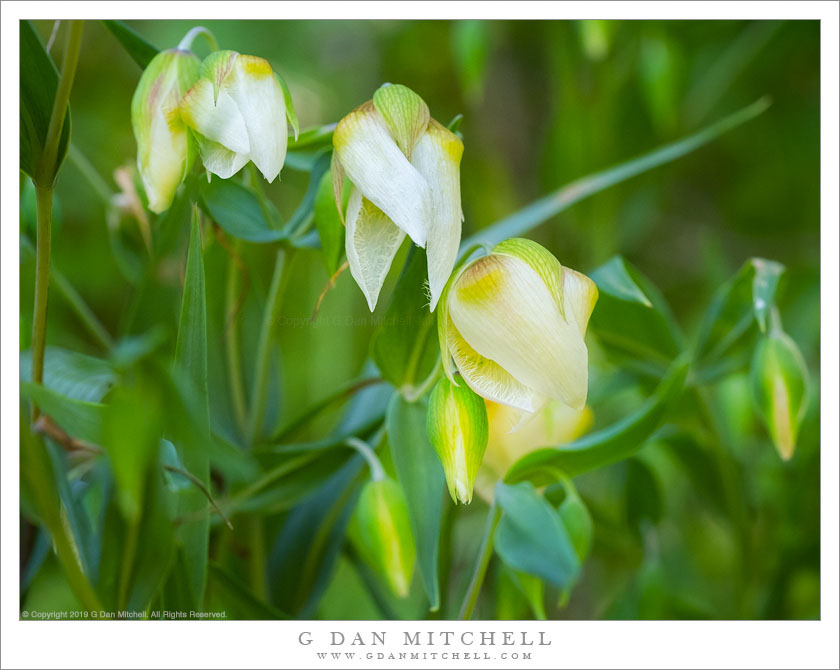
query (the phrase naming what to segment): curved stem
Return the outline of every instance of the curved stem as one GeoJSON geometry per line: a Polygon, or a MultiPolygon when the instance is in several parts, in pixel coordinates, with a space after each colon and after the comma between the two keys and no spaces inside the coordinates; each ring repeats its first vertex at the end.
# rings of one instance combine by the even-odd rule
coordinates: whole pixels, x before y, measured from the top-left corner
{"type": "Polygon", "coordinates": [[[226,288],[226,303],[225,308],[226,320],[224,336],[230,387],[235,416],[240,435],[244,434],[247,421],[247,412],[241,366],[238,325],[239,283],[239,273],[237,265],[236,256],[230,255],[226,288]]]}
{"type": "Polygon", "coordinates": [[[459,620],[469,620],[474,610],[493,550],[493,542],[495,531],[501,517],[501,509],[493,502],[488,514],[484,537],[478,555],[472,578],[466,593],[458,616],[459,620]]]}
{"type": "Polygon", "coordinates": [[[247,436],[248,443],[252,445],[261,430],[265,414],[270,364],[271,344],[274,323],[276,322],[288,274],[287,267],[291,260],[291,252],[281,247],[277,252],[274,270],[264,311],[260,332],[258,344],[254,378],[251,397],[251,404],[247,436]],[[287,263],[287,254],[289,258],[287,263]]]}
{"type": "Polygon", "coordinates": [[[191,50],[192,44],[196,37],[200,36],[204,36],[213,51],[218,51],[219,47],[216,39],[210,30],[202,26],[196,26],[187,32],[178,45],[177,49],[180,50],[187,51],[191,50]]]}
{"type": "Polygon", "coordinates": [[[354,437],[350,437],[345,440],[346,444],[360,453],[364,457],[368,464],[371,471],[371,476],[374,481],[380,481],[385,478],[385,472],[381,463],[371,447],[363,441],[354,437]]]}
{"type": "Polygon", "coordinates": [[[384,379],[377,377],[359,380],[354,380],[308,408],[295,418],[274,432],[270,438],[269,442],[282,442],[292,435],[301,427],[334,403],[349,397],[366,388],[373,385],[384,383],[384,379]]]}

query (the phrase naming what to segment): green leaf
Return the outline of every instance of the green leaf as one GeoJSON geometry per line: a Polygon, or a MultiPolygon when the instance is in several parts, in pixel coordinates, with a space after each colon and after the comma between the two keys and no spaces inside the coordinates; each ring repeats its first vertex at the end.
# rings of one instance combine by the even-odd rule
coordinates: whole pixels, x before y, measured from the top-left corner
{"type": "Polygon", "coordinates": [[[438,566],[441,520],[444,498],[445,477],[441,464],[428,438],[426,430],[426,416],[427,408],[424,402],[408,403],[398,394],[394,394],[388,409],[386,424],[390,448],[397,476],[405,492],[411,525],[417,551],[418,565],[430,606],[434,612],[440,605],[440,594],[438,566]]]}
{"type": "Polygon", "coordinates": [[[200,188],[201,200],[204,209],[212,219],[218,223],[226,232],[236,238],[251,242],[260,243],[274,242],[285,239],[287,235],[285,231],[274,228],[270,219],[274,218],[271,214],[267,217],[256,194],[238,182],[220,179],[214,176],[209,182],[203,182],[200,188]]]}
{"type": "Polygon", "coordinates": [[[383,377],[404,394],[410,396],[415,388],[422,385],[436,364],[439,353],[435,327],[435,315],[429,312],[427,295],[424,286],[426,279],[426,255],[421,249],[414,249],[398,282],[382,324],[373,335],[371,342],[371,355],[383,377]]]}
{"type": "Polygon", "coordinates": [[[511,568],[539,577],[561,588],[573,582],[579,573],[580,563],[562,520],[556,510],[526,481],[511,486],[501,482],[497,485],[495,500],[504,512],[495,533],[495,549],[504,562],[511,568]]]}
{"type": "MultiPolygon", "coordinates": [[[[194,215],[192,223],[175,357],[175,368],[186,377],[189,387],[196,393],[198,408],[199,432],[182,442],[182,458],[185,468],[199,479],[205,486],[209,486],[209,459],[207,447],[209,440],[209,412],[205,278],[198,218],[194,215]]],[[[209,515],[204,515],[201,519],[183,524],[179,529],[186,560],[190,568],[190,588],[194,602],[200,607],[203,600],[207,568],[209,529],[209,515]]],[[[188,515],[205,510],[207,502],[202,492],[194,487],[182,492],[179,513],[188,515]]]]}
{"type": "MultiPolygon", "coordinates": [[[[159,472],[150,470],[143,483],[142,497],[145,501],[141,517],[133,522],[127,521],[121,514],[118,496],[111,496],[104,513],[103,543],[97,587],[98,592],[109,609],[147,610],[159,594],[172,567],[175,553],[175,526],[171,517],[175,507],[173,496],[165,487],[163,478],[159,472]]],[[[189,598],[182,598],[172,603],[173,607],[188,607],[189,598]]]]}
{"type": "Polygon", "coordinates": [[[102,440],[103,413],[105,405],[69,398],[46,387],[28,382],[21,382],[20,387],[22,395],[38,405],[43,413],[49,416],[66,432],[74,438],[83,440],[96,444],[101,444],[102,440]]]}
{"type": "Polygon", "coordinates": [[[142,495],[146,485],[147,476],[159,452],[164,407],[153,383],[142,374],[133,385],[117,387],[104,412],[103,439],[102,444],[109,457],[117,487],[119,508],[129,523],[138,522],[144,503],[142,495]]]}
{"type": "Polygon", "coordinates": [[[624,486],[625,508],[628,522],[631,527],[638,528],[643,522],[658,523],[663,515],[663,504],[661,487],[654,474],[645,462],[637,458],[630,458],[626,464],[626,472],[624,486]]]}
{"type": "Polygon", "coordinates": [[[688,362],[682,355],[673,363],[669,372],[652,395],[637,411],[609,427],[587,435],[573,442],[561,446],[538,449],[520,458],[510,469],[504,480],[508,482],[530,480],[539,485],[551,482],[553,478],[541,470],[545,468],[561,470],[572,477],[587,471],[605,466],[622,460],[636,453],[657,429],[671,404],[682,393],[688,369],[688,362]]]}
{"type": "Polygon", "coordinates": [[[590,514],[586,506],[576,494],[567,496],[559,506],[558,511],[579,559],[582,563],[588,555],[592,545],[593,533],[593,522],[590,514]]]}
{"type": "MultiPolygon", "coordinates": [[[[58,71],[30,21],[20,21],[20,169],[35,180],[37,168],[45,145],[56,92],[58,87],[59,77],[58,71]]],[[[58,147],[54,173],[45,176],[49,182],[39,186],[47,187],[51,186],[68,150],[71,128],[69,108],[64,120],[58,147]]]]}
{"type": "Polygon", "coordinates": [[[210,562],[209,567],[209,574],[213,590],[213,601],[219,605],[226,611],[228,618],[251,620],[285,620],[290,618],[287,614],[256,597],[247,586],[216,562],[210,562]]]}
{"type": "Polygon", "coordinates": [[[331,147],[333,134],[336,124],[334,123],[308,129],[300,133],[296,140],[290,138],[288,146],[289,151],[298,151],[301,149],[318,149],[326,147],[331,147]]]}
{"type": "Polygon", "coordinates": [[[661,294],[651,282],[621,257],[616,256],[589,274],[599,288],[599,298],[590,320],[590,329],[599,339],[607,351],[621,367],[633,369],[659,378],[682,349],[682,336],[670,309],[661,294]]]}
{"type": "MultiPolygon", "coordinates": [[[[332,277],[337,270],[344,254],[345,228],[340,216],[334,195],[331,171],[328,170],[322,177],[316,195],[314,207],[314,218],[321,244],[323,260],[328,274],[332,277]]],[[[345,180],[342,189],[342,208],[346,209],[347,204],[351,190],[349,181],[345,180]]]]}
{"type": "MultiPolygon", "coordinates": [[[[112,367],[107,361],[57,347],[46,347],[45,354],[43,386],[68,398],[89,402],[100,402],[115,381],[116,376],[112,367]]],[[[28,350],[20,353],[20,379],[30,383],[32,371],[32,351],[28,350]]]]}
{"type": "Polygon", "coordinates": [[[316,205],[319,189],[323,176],[329,173],[331,158],[331,151],[323,151],[315,161],[311,169],[310,177],[306,193],[284,228],[285,232],[291,237],[297,231],[303,227],[313,214],[316,205]]]}
{"type": "Polygon", "coordinates": [[[783,332],[775,331],[761,339],[755,352],[751,368],[751,383],[754,401],[759,415],[765,424],[781,457],[785,460],[790,459],[794,452],[800,426],[807,408],[808,380],[807,366],[795,342],[783,332]]]}
{"type": "Polygon", "coordinates": [[[345,540],[346,532],[358,493],[358,485],[363,459],[359,456],[352,459],[319,490],[295,508],[286,519],[278,535],[269,559],[268,580],[272,602],[285,611],[302,618],[310,618],[326,588],[333,569],[345,540]]]}
{"type": "Polygon", "coordinates": [[[708,371],[726,359],[748,354],[757,332],[767,331],[767,316],[774,305],[781,277],[785,271],[784,266],[774,261],[754,258],[747,261],[736,274],[717,291],[700,325],[694,351],[695,358],[701,370],[700,375],[702,380],[709,376],[708,371]]]}
{"type": "Polygon", "coordinates": [[[124,22],[117,20],[104,20],[103,22],[106,28],[114,35],[134,61],[139,65],[141,69],[145,69],[149,63],[157,54],[159,50],[148,42],[124,22]]]}
{"type": "Polygon", "coordinates": [[[768,108],[770,103],[767,98],[762,98],[748,106],[686,138],[667,144],[642,156],[602,171],[581,178],[535,201],[509,216],[493,224],[462,241],[461,253],[477,245],[493,246],[506,239],[523,236],[537,226],[585,198],[652,169],[670,162],[690,153],[729,131],[761,114],[768,108]]]}

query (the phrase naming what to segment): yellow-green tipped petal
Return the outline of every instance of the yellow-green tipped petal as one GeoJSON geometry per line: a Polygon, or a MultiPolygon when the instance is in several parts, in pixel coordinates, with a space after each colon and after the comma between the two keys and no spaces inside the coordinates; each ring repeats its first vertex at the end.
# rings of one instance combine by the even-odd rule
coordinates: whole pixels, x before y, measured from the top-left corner
{"type": "Polygon", "coordinates": [[[466,385],[457,386],[444,377],[439,380],[430,397],[427,416],[427,430],[429,438],[442,462],[450,495],[454,502],[467,504],[471,502],[476,477],[487,445],[488,435],[487,415],[483,400],[466,385]]]}
{"type": "Polygon", "coordinates": [[[338,124],[333,136],[334,147],[347,176],[357,189],[399,227],[408,234],[417,245],[424,247],[426,243],[430,216],[430,197],[428,184],[421,174],[409,162],[389,133],[386,123],[371,101],[364,104],[343,118],[338,124]]]}
{"type": "Polygon", "coordinates": [[[244,122],[250,147],[249,156],[268,182],[272,182],[279,174],[285,160],[288,138],[285,97],[283,88],[275,76],[270,64],[264,59],[255,56],[239,55],[228,78],[230,80],[229,93],[236,104],[244,122]]]}
{"type": "Polygon", "coordinates": [[[159,53],[153,58],[142,75],[132,99],[131,110],[132,125],[138,148],[137,164],[151,210],[157,213],[164,211],[171,205],[176,190],[190,169],[193,155],[189,133],[177,110],[182,97],[198,78],[200,66],[198,59],[190,52],[173,49],[159,53]]]}
{"type": "Polygon", "coordinates": [[[754,399],[760,415],[768,430],[779,454],[783,460],[789,460],[793,455],[799,430],[807,405],[807,367],[794,341],[782,331],[775,331],[762,338],[755,351],[751,371],[751,379],[754,399]]]}
{"type": "Polygon", "coordinates": [[[355,539],[361,554],[377,574],[382,575],[395,595],[402,598],[408,595],[415,565],[416,551],[411,531],[407,504],[402,490],[396,482],[388,478],[369,482],[361,492],[354,517],[355,533],[350,535],[355,539]]]}
{"type": "Polygon", "coordinates": [[[346,218],[345,245],[348,263],[351,274],[363,292],[371,312],[375,309],[379,294],[393,259],[405,237],[405,232],[399,228],[380,210],[363,196],[358,189],[354,189],[348,202],[346,218]]]}
{"type": "Polygon", "coordinates": [[[426,247],[430,296],[430,310],[434,311],[455,264],[460,243],[463,215],[461,206],[460,183],[460,163],[463,152],[463,144],[459,138],[433,119],[428,124],[428,128],[415,147],[411,161],[429,185],[431,193],[431,216],[426,247]]]}
{"type": "Polygon", "coordinates": [[[411,160],[413,149],[425,132],[430,120],[430,115],[428,107],[421,97],[407,87],[399,84],[384,84],[374,94],[372,102],[384,120],[392,137],[406,158],[411,160]]]}
{"type": "Polygon", "coordinates": [[[460,276],[449,296],[449,313],[453,323],[464,340],[480,355],[495,362],[522,384],[543,395],[561,400],[571,407],[579,409],[585,405],[588,382],[588,354],[576,322],[568,322],[561,313],[554,295],[540,274],[529,264],[517,257],[495,253],[473,262],[460,276]]]}
{"type": "Polygon", "coordinates": [[[493,253],[512,256],[525,262],[540,276],[556,302],[561,314],[565,317],[563,279],[563,268],[557,259],[546,249],[534,241],[523,238],[513,238],[501,242],[493,248],[493,253]]]}
{"type": "Polygon", "coordinates": [[[236,61],[238,54],[237,52],[228,50],[214,52],[205,58],[201,65],[201,78],[209,80],[213,84],[214,97],[214,101],[218,99],[218,95],[225,80],[232,70],[236,61]]]}

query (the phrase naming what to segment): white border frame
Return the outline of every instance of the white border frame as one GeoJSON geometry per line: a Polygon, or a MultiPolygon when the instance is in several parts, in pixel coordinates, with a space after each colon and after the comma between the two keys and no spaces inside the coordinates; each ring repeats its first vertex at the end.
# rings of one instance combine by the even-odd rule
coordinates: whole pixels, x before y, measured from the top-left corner
{"type": "MultiPolygon", "coordinates": [[[[1,291],[2,299],[0,410],[2,418],[2,596],[0,614],[3,629],[1,667],[53,667],[112,668],[118,658],[129,667],[341,667],[341,660],[319,664],[312,647],[298,645],[298,635],[308,630],[317,641],[328,640],[329,632],[388,631],[395,638],[407,630],[546,631],[552,646],[536,648],[529,663],[495,660],[499,667],[623,667],[632,668],[721,667],[837,668],[840,663],[838,644],[838,443],[838,368],[838,309],[840,284],[838,174],[838,5],[832,2],[321,2],[3,2],[2,7],[2,162],[1,291]],[[563,19],[586,18],[637,19],[817,19],[821,21],[821,366],[822,370],[821,503],[821,620],[817,622],[427,622],[197,622],[160,623],[123,621],[106,624],[19,621],[18,337],[19,275],[17,211],[19,92],[19,19],[42,17],[99,19],[105,15],[114,18],[224,19],[228,18],[293,19],[339,18],[400,19],[563,19]]],[[[438,660],[380,662],[379,667],[487,667],[488,660],[438,660]]],[[[366,667],[367,661],[344,661],[354,667],[366,667]]],[[[479,646],[460,651],[484,652],[479,646]]],[[[448,650],[439,645],[432,650],[441,653],[448,650]]],[[[501,649],[490,648],[495,658],[501,649]]]]}

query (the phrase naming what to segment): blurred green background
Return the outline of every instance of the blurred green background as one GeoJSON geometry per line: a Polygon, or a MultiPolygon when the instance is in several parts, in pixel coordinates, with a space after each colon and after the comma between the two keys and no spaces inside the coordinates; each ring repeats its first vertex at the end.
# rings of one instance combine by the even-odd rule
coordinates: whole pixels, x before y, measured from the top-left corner
{"type": "MultiPolygon", "coordinates": [[[[785,328],[804,352],[813,379],[810,407],[794,460],[783,464],[752,411],[745,377],[734,377],[714,390],[714,409],[731,450],[748,522],[734,529],[701,472],[682,467],[667,445],[650,444],[639,458],[580,478],[580,490],[595,516],[595,550],[567,607],[551,614],[567,618],[813,618],[819,616],[819,24],[815,22],[301,21],[208,21],[221,47],[266,57],[289,83],[302,128],[337,121],[387,80],[416,90],[442,124],[463,113],[462,190],[466,237],[560,185],[684,135],[769,94],[774,102],[766,113],[693,154],[586,200],[541,226],[533,235],[567,265],[585,273],[620,252],[659,286],[687,332],[691,333],[715,289],[752,255],[778,260],[789,269],[780,305],[785,328]]],[[[157,292],[139,302],[111,250],[115,232],[142,253],[134,222],[107,222],[104,206],[74,160],[68,160],[59,178],[53,258],[112,334],[141,333],[160,323],[173,336],[178,314],[187,230],[179,249],[156,268],[157,292]]],[[[276,331],[281,355],[272,378],[272,418],[292,416],[361,372],[373,327],[361,292],[346,272],[325,298],[317,320],[311,323],[315,302],[329,279],[317,251],[298,252],[276,331]]],[[[128,107],[141,71],[99,21],[88,21],[71,101],[74,144],[115,193],[114,171],[136,159],[128,107]]],[[[382,617],[349,561],[342,558],[317,614],[329,618],[382,617]]],[[[251,289],[243,311],[246,388],[249,382],[261,308],[271,274],[272,252],[255,244],[243,251],[251,289]]],[[[594,353],[591,401],[599,425],[636,407],[638,390],[614,395],[616,373],[594,353]]],[[[455,581],[468,579],[486,508],[478,502],[457,517],[452,567],[455,581]]],[[[52,295],[47,343],[96,355],[97,350],[66,305],[52,295]]],[[[502,572],[491,573],[498,582],[479,603],[478,616],[528,616],[502,572]]],[[[268,193],[285,217],[295,209],[306,187],[307,175],[286,167],[268,193]]],[[[174,47],[194,21],[136,21],[129,24],[157,48],[174,47]]],[[[210,357],[214,421],[223,428],[231,420],[220,345],[210,357]]],[[[21,332],[26,348],[31,326],[33,263],[21,262],[21,332]]],[[[208,295],[224,293],[226,255],[217,243],[207,253],[208,295]]],[[[310,436],[322,435],[338,417],[328,413],[310,436]]],[[[211,308],[210,329],[222,330],[223,318],[211,308]]],[[[46,44],[53,22],[35,22],[46,44]]],[[[55,595],[61,589],[41,582],[38,589],[55,595]]],[[[64,38],[60,35],[51,52],[57,58],[64,38]]],[[[31,225],[24,196],[23,228],[31,225]]]]}

